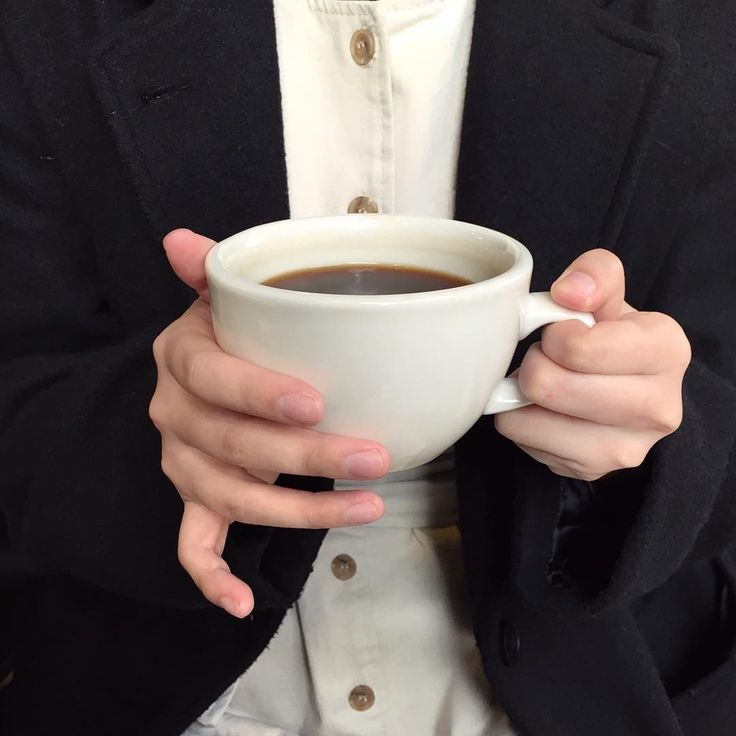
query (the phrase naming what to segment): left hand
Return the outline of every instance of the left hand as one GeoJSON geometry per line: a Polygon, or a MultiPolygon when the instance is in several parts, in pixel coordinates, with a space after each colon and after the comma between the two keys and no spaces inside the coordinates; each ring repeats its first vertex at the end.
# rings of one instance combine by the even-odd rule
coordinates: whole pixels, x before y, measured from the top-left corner
{"type": "Polygon", "coordinates": [[[560,305],[577,310],[593,312],[598,323],[590,329],[575,319],[546,326],[541,341],[530,347],[518,371],[521,390],[535,404],[495,416],[498,431],[558,475],[594,481],[612,471],[639,466],[657,441],[678,429],[682,418],[682,381],[691,356],[689,343],[679,323],[662,313],[636,311],[624,301],[625,279],[621,261],[608,250],[590,250],[575,260],[551,288],[552,298],[560,305]]]}

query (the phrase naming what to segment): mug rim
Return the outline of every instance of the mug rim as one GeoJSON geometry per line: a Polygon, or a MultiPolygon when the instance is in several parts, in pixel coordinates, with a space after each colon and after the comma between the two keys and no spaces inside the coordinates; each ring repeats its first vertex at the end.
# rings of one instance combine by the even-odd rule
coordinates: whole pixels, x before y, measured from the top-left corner
{"type": "Polygon", "coordinates": [[[236,233],[215,244],[206,256],[205,267],[208,284],[247,296],[286,304],[343,306],[374,305],[392,305],[405,302],[442,301],[457,298],[459,291],[468,297],[481,291],[500,289],[520,279],[527,272],[531,273],[533,262],[531,254],[524,245],[507,234],[486,227],[448,218],[405,215],[375,214],[362,213],[287,219],[261,224],[236,233]],[[352,226],[369,220],[373,223],[380,222],[389,228],[407,224],[417,228],[439,226],[484,234],[500,240],[512,248],[514,261],[510,267],[501,273],[484,280],[439,290],[396,294],[336,294],[297,291],[269,286],[236,274],[223,265],[222,257],[228,250],[249,239],[255,234],[263,234],[271,230],[281,230],[309,223],[313,225],[322,223],[327,227],[350,222],[352,226]]]}

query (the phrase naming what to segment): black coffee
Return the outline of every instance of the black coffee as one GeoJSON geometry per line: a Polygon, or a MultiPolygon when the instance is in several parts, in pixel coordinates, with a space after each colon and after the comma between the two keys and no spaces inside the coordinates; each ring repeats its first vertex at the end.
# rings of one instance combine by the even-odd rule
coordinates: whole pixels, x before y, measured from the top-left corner
{"type": "Polygon", "coordinates": [[[473,282],[447,273],[397,265],[367,264],[346,264],[342,265],[305,269],[279,275],[263,282],[264,285],[289,290],[303,292],[348,295],[380,295],[405,294],[441,290],[466,285],[473,282]]]}

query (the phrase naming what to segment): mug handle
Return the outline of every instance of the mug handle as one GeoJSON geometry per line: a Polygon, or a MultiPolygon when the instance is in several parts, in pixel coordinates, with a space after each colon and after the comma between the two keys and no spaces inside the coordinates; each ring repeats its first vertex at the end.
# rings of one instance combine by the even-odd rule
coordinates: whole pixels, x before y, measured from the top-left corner
{"type": "MultiPolygon", "coordinates": [[[[552,298],[550,292],[535,292],[527,295],[522,303],[520,311],[520,339],[527,337],[531,332],[544,325],[565,320],[576,319],[591,327],[596,323],[592,313],[575,311],[563,307],[555,303],[552,298]]],[[[523,407],[533,403],[522,394],[517,377],[505,377],[497,386],[482,414],[495,414],[523,407]]]]}

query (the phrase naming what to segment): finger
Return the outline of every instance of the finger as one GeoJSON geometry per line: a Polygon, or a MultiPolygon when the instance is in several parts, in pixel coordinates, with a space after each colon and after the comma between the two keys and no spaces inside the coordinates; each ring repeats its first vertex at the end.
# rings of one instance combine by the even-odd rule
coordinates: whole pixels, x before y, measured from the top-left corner
{"type": "Polygon", "coordinates": [[[310,492],[268,485],[241,469],[212,458],[193,448],[177,443],[167,449],[164,470],[185,499],[195,500],[229,520],[250,524],[291,528],[324,529],[370,523],[382,516],[384,507],[381,497],[371,491],[359,490],[310,492]]]}
{"type": "Polygon", "coordinates": [[[215,341],[214,334],[203,332],[201,327],[197,330],[181,330],[166,343],[165,360],[170,373],[185,390],[210,404],[245,414],[282,422],[310,425],[315,424],[321,419],[323,410],[322,400],[317,391],[308,384],[296,378],[262,368],[252,363],[229,355],[222,351],[215,341]]]}
{"type": "Polygon", "coordinates": [[[602,249],[594,249],[583,254],[571,264],[551,287],[552,298],[560,305],[576,310],[593,312],[597,321],[618,319],[621,314],[631,308],[624,303],[625,281],[623,265],[618,257],[609,251],[602,249]]]}
{"type": "Polygon", "coordinates": [[[163,246],[172,269],[183,282],[197,291],[202,298],[209,302],[209,295],[205,272],[205,258],[215,243],[214,241],[187,229],[176,229],[167,234],[163,240],[163,246]]]}
{"type": "Polygon", "coordinates": [[[599,322],[590,329],[576,319],[547,326],[543,333],[541,346],[544,353],[557,364],[573,371],[611,375],[630,374],[654,375],[670,371],[684,370],[690,359],[689,345],[682,329],[673,319],[660,313],[631,311],[616,321],[599,322]]]}
{"type": "Polygon", "coordinates": [[[576,478],[589,481],[596,480],[604,475],[604,473],[589,473],[582,469],[575,467],[570,463],[564,459],[551,454],[526,445],[519,444],[518,447],[535,460],[540,463],[547,466],[550,470],[561,477],[576,478]]]}
{"type": "Polygon", "coordinates": [[[254,603],[253,595],[249,586],[232,574],[222,555],[228,528],[228,523],[223,517],[201,505],[189,501],[184,504],[184,511],[179,534],[178,552],[180,562],[207,599],[238,618],[242,618],[253,610],[254,603]]]}
{"type": "Polygon", "coordinates": [[[532,405],[523,408],[496,415],[495,420],[497,431],[518,445],[532,448],[559,458],[560,463],[578,469],[581,474],[603,474],[620,469],[637,467],[642,463],[652,445],[661,437],[653,432],[634,432],[615,427],[601,425],[574,417],[559,414],[539,406],[532,405]]]}
{"type": "Polygon", "coordinates": [[[257,468],[291,474],[346,479],[379,479],[389,471],[390,462],[387,451],[379,444],[369,441],[327,434],[304,428],[288,426],[214,407],[184,394],[180,400],[172,403],[168,425],[184,443],[224,462],[244,468],[257,468]]]}
{"type": "Polygon", "coordinates": [[[562,367],[545,355],[539,342],[530,347],[521,364],[518,375],[521,391],[534,403],[551,411],[601,424],[632,429],[655,430],[668,434],[679,426],[682,414],[680,382],[676,376],[628,375],[606,375],[576,372],[562,367]]]}

